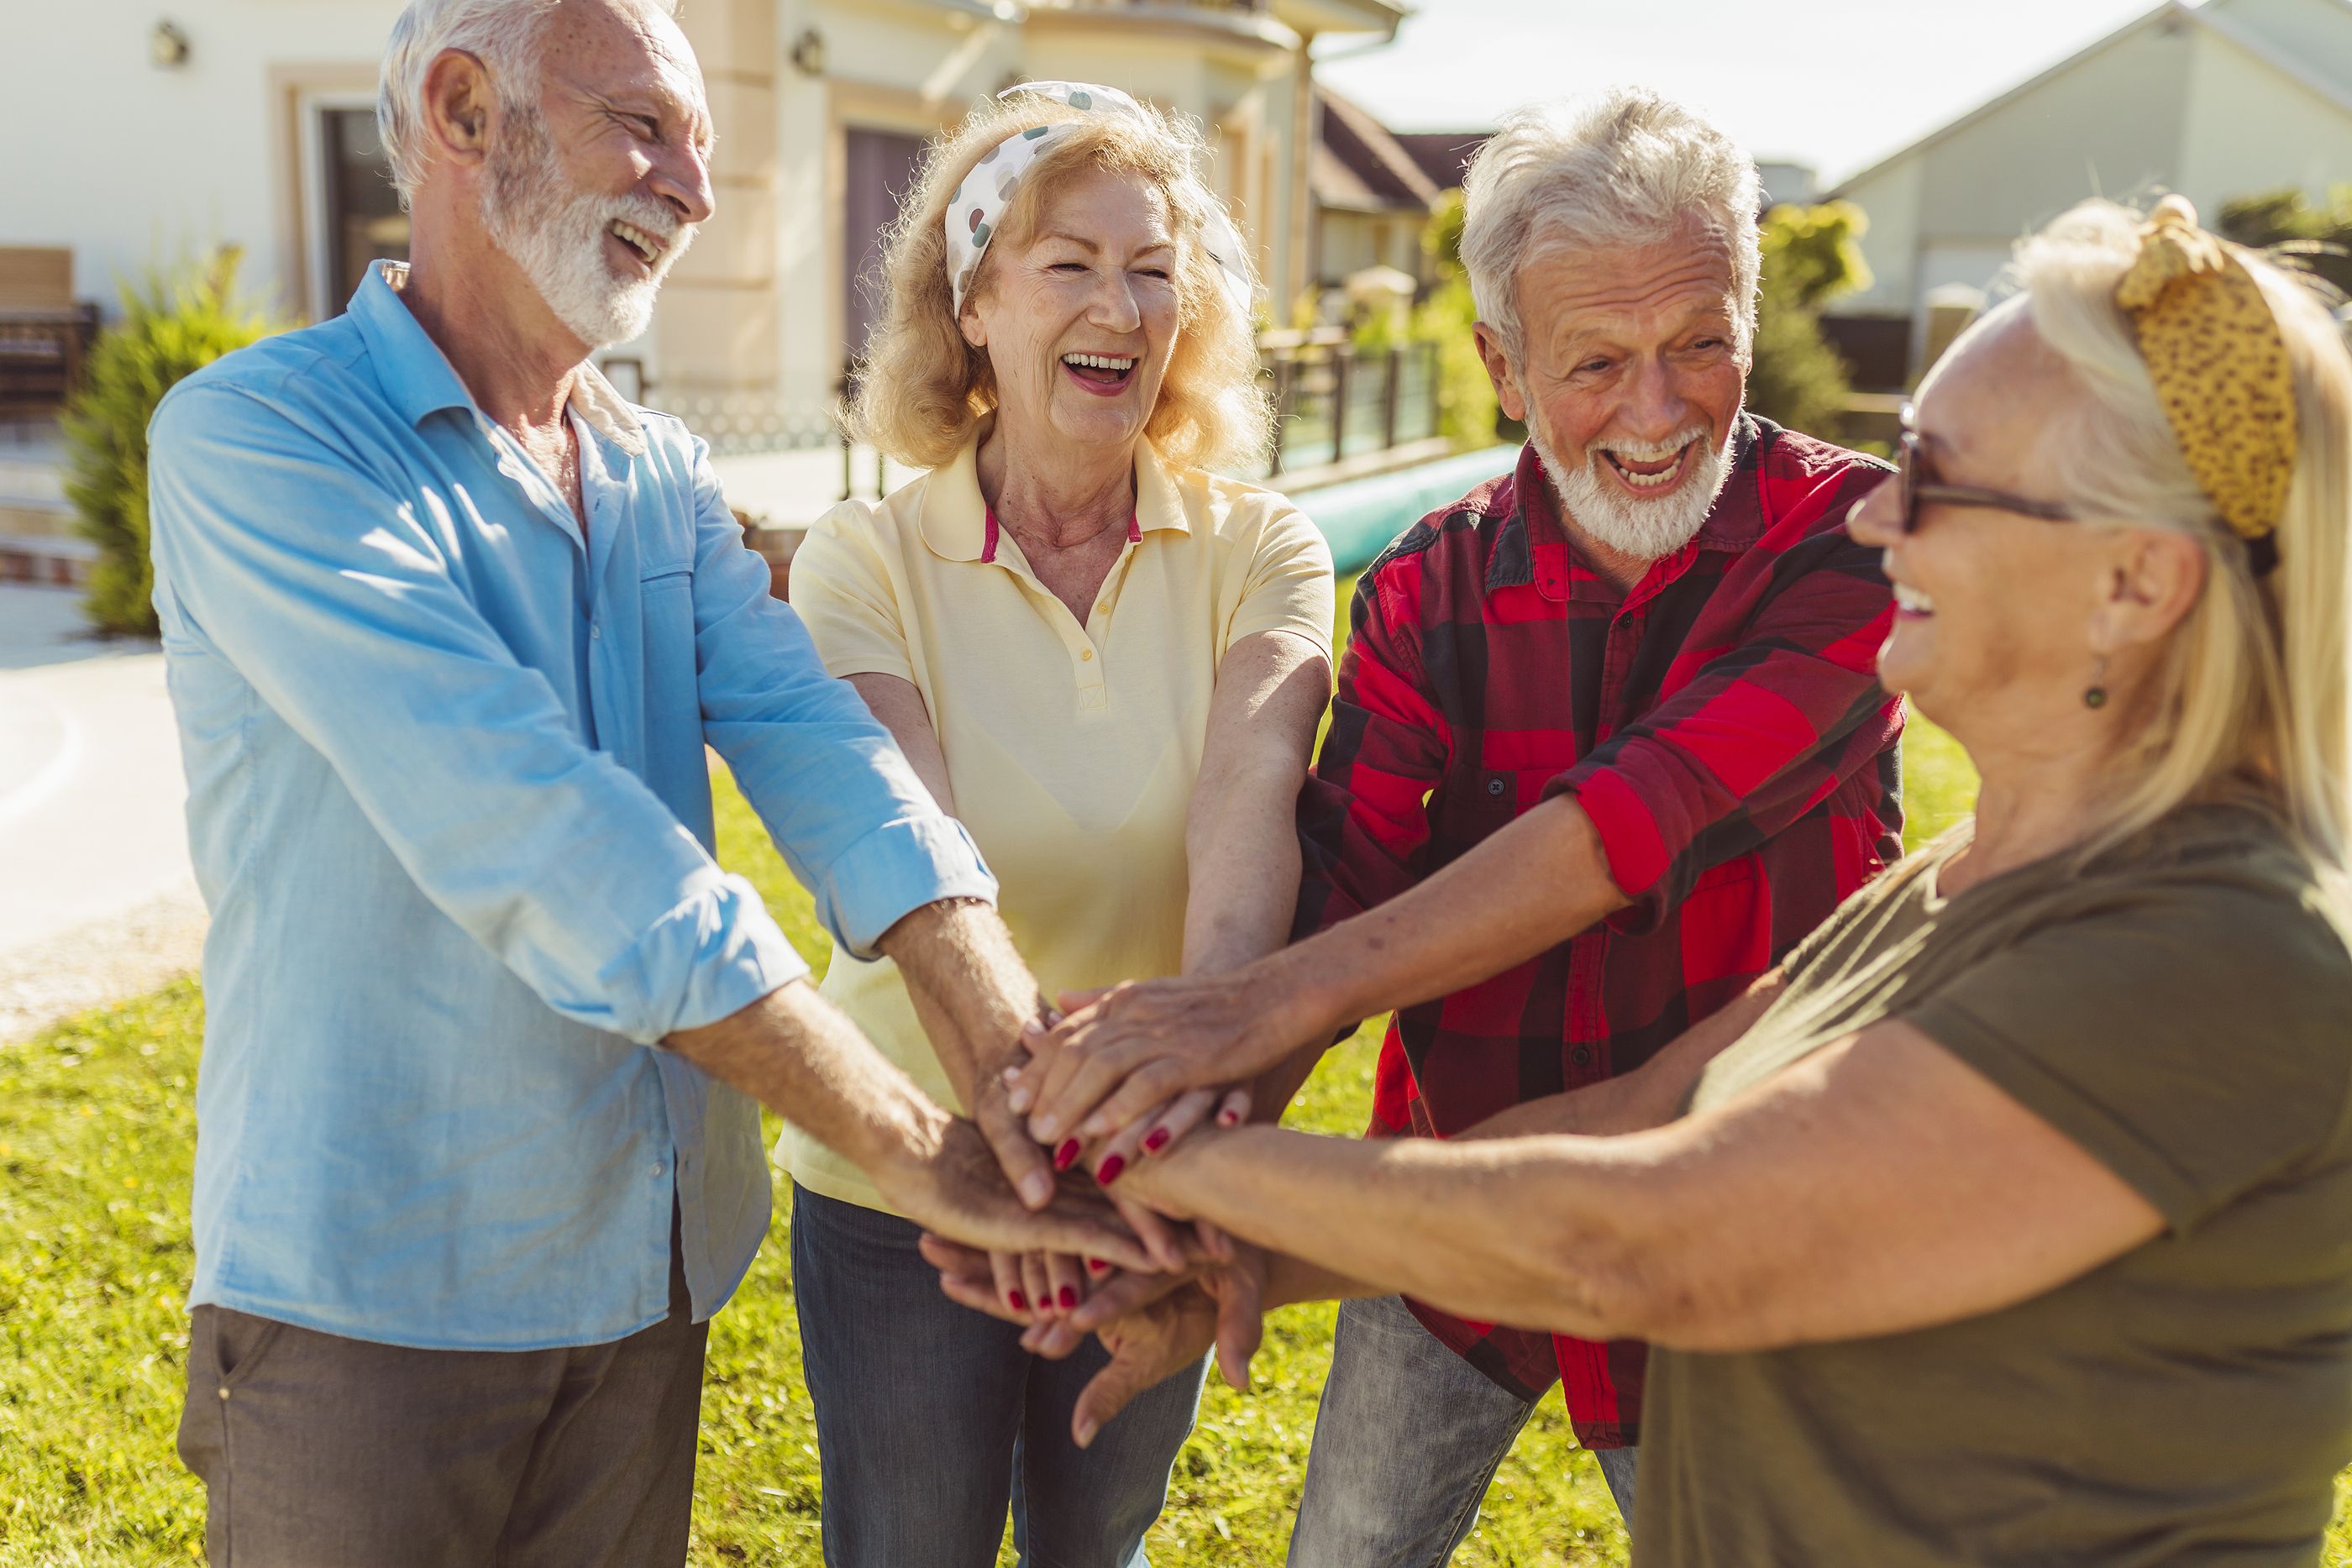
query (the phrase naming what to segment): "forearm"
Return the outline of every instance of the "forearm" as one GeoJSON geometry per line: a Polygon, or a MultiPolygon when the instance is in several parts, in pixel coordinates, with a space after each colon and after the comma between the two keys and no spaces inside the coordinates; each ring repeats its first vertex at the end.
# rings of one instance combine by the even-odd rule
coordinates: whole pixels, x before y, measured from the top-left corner
{"type": "Polygon", "coordinates": [[[1362,1019],[1451,994],[1499,974],[1577,935],[1628,902],[1612,881],[1597,831],[1575,800],[1562,797],[1540,804],[1414,888],[1261,961],[1271,990],[1297,994],[1300,1016],[1315,1022],[1299,1040],[1349,1028],[1362,1019]]]}
{"type": "Polygon", "coordinates": [[[967,1106],[973,1103],[977,1074],[999,1071],[1015,1055],[1024,1025],[1038,1015],[1038,987],[993,906],[973,900],[950,900],[921,906],[900,920],[881,938],[880,950],[896,963],[948,1076],[967,1106]]]}
{"type": "Polygon", "coordinates": [[[1297,1303],[1369,1297],[1386,1294],[1382,1288],[1287,1254],[1271,1254],[1267,1256],[1265,1280],[1260,1305],[1266,1310],[1297,1303]]]}
{"type": "Polygon", "coordinates": [[[1182,966],[1185,974],[1216,973],[1236,968],[1281,947],[1289,930],[1299,883],[1300,852],[1294,824],[1294,804],[1305,768],[1276,760],[1202,781],[1196,788],[1187,821],[1188,891],[1182,966]]]}
{"type": "Polygon", "coordinates": [[[1497,1138],[1559,1133],[1597,1136],[1621,1135],[1661,1126],[1676,1117],[1704,1067],[1755,1024],[1782,988],[1776,970],[1759,979],[1744,995],[1687,1030],[1636,1071],[1571,1092],[1530,1101],[1492,1116],[1460,1134],[1466,1138],[1497,1138]]]}
{"type": "Polygon", "coordinates": [[[1145,1198],[1212,1222],[1244,1240],[1295,1259],[1317,1279],[1343,1279],[1369,1291],[1406,1293],[1465,1317],[1598,1338],[1618,1337],[1634,1322],[1639,1281],[1611,1203],[1653,1155],[1643,1139],[1518,1139],[1464,1144],[1319,1137],[1272,1128],[1246,1127],[1228,1133],[1197,1134],[1138,1174],[1145,1198]]]}
{"type": "Polygon", "coordinates": [[[950,1118],[901,1071],[879,1054],[849,1020],[803,980],[795,980],[724,1019],[668,1036],[665,1045],[713,1076],[744,1092],[871,1174],[935,1147],[950,1118]]]}

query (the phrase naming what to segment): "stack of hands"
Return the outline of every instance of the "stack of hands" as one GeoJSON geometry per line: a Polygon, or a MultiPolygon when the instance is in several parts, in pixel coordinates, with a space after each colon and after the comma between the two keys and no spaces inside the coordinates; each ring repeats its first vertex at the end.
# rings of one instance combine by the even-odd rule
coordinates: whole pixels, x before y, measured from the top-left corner
{"type": "Polygon", "coordinates": [[[1187,1215],[1171,1151],[1191,1133],[1236,1128],[1250,1118],[1259,1075],[1276,1070],[1299,1041],[1239,974],[1152,980],[1061,997],[1062,1011],[1043,1005],[1006,1059],[981,1074],[971,1112],[1015,1190],[1030,1208],[1092,1203],[1116,1215],[1152,1266],[1141,1269],[1055,1251],[982,1251],[927,1233],[921,1248],[952,1301],[1026,1328],[1021,1343],[1033,1354],[1062,1359],[1097,1335],[1111,1360],[1085,1389],[1074,1411],[1073,1438],[1082,1448],[1127,1402],[1164,1378],[1194,1364],[1213,1343],[1227,1383],[1244,1390],[1260,1336],[1266,1255],[1187,1215]]]}

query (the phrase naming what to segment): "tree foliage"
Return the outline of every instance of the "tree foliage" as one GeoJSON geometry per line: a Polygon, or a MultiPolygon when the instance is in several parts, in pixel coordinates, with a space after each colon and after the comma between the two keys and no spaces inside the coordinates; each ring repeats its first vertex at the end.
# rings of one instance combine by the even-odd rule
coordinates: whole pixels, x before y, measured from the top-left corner
{"type": "Polygon", "coordinates": [[[100,333],[89,354],[82,384],[67,406],[62,423],[68,451],[68,497],[77,512],[79,530],[100,547],[84,604],[91,622],[106,631],[151,635],[156,632],[149,543],[147,429],[157,405],[173,384],[211,361],[278,329],[278,325],[241,300],[235,284],[241,251],[225,246],[200,267],[184,268],[178,277],[153,273],[139,287],[123,288],[121,319],[100,333]]]}
{"type": "Polygon", "coordinates": [[[1772,208],[1762,220],[1762,267],[1753,364],[1748,381],[1748,408],[1785,426],[1832,440],[1838,439],[1852,391],[1843,362],[1821,332],[1821,307],[1843,293],[1867,287],[1872,277],[1857,244],[1868,223],[1862,210],[1849,202],[1836,201],[1810,206],[1782,205],[1772,208]]]}
{"type": "Polygon", "coordinates": [[[1461,452],[1491,446],[1504,436],[1497,424],[1497,402],[1493,385],[1476,349],[1474,328],[1479,315],[1460,255],[1465,204],[1461,190],[1446,192],[1427,220],[1422,238],[1424,253],[1432,258],[1440,281],[1412,311],[1409,333],[1413,340],[1434,341],[1438,346],[1439,430],[1461,452]]]}
{"type": "Polygon", "coordinates": [[[2352,185],[2334,186],[2325,205],[2314,205],[2302,191],[2285,190],[2253,195],[2223,204],[2218,232],[2244,246],[2272,250],[2279,259],[2299,267],[2326,282],[2339,298],[2352,294],[2352,185]]]}

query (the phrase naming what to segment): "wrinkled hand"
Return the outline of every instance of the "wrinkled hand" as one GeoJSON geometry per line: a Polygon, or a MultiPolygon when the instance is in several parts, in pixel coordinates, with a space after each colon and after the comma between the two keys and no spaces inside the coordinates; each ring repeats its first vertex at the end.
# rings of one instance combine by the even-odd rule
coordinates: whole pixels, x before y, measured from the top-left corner
{"type": "Polygon", "coordinates": [[[1011,1082],[1010,1104],[1028,1112],[1031,1136],[1055,1146],[1102,1140],[1140,1123],[1139,1147],[1156,1153],[1150,1139],[1166,1129],[1158,1147],[1202,1119],[1204,1105],[1193,1093],[1246,1082],[1281,1061],[1317,1032],[1286,987],[1275,987],[1246,968],[1219,974],[1130,982],[1100,993],[1070,994],[1062,998],[1070,1014],[1047,1032],[1026,1038],[1031,1060],[1011,1082]]]}
{"type": "Polygon", "coordinates": [[[1013,1056],[1011,1063],[982,1064],[973,1084],[971,1119],[994,1154],[1007,1183],[1012,1186],[1024,1206],[1034,1209],[1042,1208],[1052,1200],[1058,1186],[1044,1149],[1030,1136],[1024,1121],[1012,1102],[1012,1082],[1025,1057],[1013,1056]]]}
{"type": "Polygon", "coordinates": [[[1014,1252],[1040,1250],[1073,1253],[1141,1271],[1154,1271],[1160,1264],[1102,1195],[1066,1182],[1042,1210],[1030,1211],[1006,1184],[993,1148],[972,1122],[940,1115],[916,1132],[902,1153],[873,1174],[887,1204],[928,1229],[974,1246],[1014,1252]]]}
{"type": "MultiPolygon", "coordinates": [[[[1214,1343],[1221,1370],[1231,1386],[1247,1391],[1249,1364],[1262,1338],[1263,1256],[1247,1249],[1244,1257],[1232,1265],[1202,1264],[1187,1274],[1121,1274],[1101,1287],[1075,1312],[1048,1322],[1032,1322],[1022,1339],[1025,1349],[1055,1358],[1068,1355],[1093,1331],[1109,1354],[1109,1363],[1082,1389],[1073,1413],[1073,1440],[1083,1448],[1132,1398],[1168,1377],[1189,1369],[1214,1343]]],[[[923,1256],[941,1270],[941,1290],[954,1301],[1009,1321],[1024,1321],[1005,1309],[994,1291],[987,1258],[933,1235],[920,1242],[923,1256]]]]}

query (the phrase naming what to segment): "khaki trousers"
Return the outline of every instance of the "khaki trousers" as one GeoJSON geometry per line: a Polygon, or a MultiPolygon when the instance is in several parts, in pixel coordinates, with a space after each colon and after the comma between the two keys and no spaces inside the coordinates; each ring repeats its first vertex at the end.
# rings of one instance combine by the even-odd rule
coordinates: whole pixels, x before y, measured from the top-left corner
{"type": "Polygon", "coordinates": [[[213,1306],[193,1312],[187,1398],[177,1438],[180,1457],[208,1490],[207,1559],[216,1568],[677,1568],[686,1560],[707,1325],[689,1322],[682,1271],[674,1261],[669,1317],[633,1335],[606,1344],[530,1352],[428,1351],[349,1339],[213,1306]]]}

